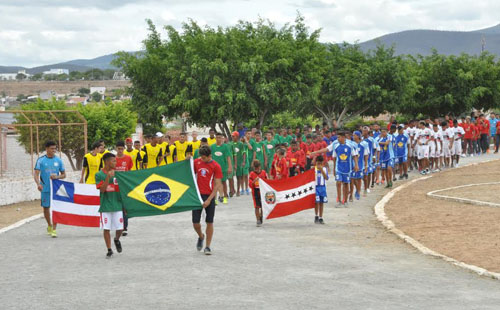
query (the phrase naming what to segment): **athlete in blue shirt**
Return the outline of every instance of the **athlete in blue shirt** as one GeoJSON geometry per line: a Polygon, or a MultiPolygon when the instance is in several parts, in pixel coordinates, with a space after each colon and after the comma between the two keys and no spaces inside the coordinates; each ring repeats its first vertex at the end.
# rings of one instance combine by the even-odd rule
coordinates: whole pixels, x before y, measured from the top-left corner
{"type": "Polygon", "coordinates": [[[392,140],[393,136],[388,134],[387,130],[384,127],[381,132],[379,143],[381,149],[380,154],[380,167],[382,171],[382,176],[387,182],[386,188],[392,188],[392,169],[394,166],[394,154],[392,140]]]}
{"type": "Polygon", "coordinates": [[[368,161],[370,153],[369,146],[367,142],[362,140],[360,131],[355,131],[353,136],[355,144],[357,144],[358,162],[359,171],[353,173],[354,184],[356,188],[355,197],[358,201],[360,198],[361,185],[361,181],[363,178],[365,187],[364,196],[366,196],[367,191],[366,182],[366,178],[365,178],[368,174],[368,161]]]}
{"type": "Polygon", "coordinates": [[[51,188],[50,179],[62,179],[66,177],[64,166],[62,161],[59,157],[55,156],[57,149],[56,143],[52,141],[48,141],[45,145],[46,151],[46,155],[39,157],[36,163],[34,177],[38,189],[41,193],[41,206],[43,207],[44,215],[48,225],[47,230],[47,234],[51,235],[53,238],[57,237],[56,228],[56,223],[52,223],[50,216],[50,192],[51,188]]]}
{"type": "Polygon", "coordinates": [[[316,192],[315,215],[315,223],[320,224],[324,224],[323,216],[323,212],[324,204],[328,202],[326,187],[326,180],[329,180],[328,173],[328,168],[326,167],[326,163],[323,156],[319,155],[316,159],[315,173],[316,177],[316,192]]]}
{"type": "Polygon", "coordinates": [[[365,192],[369,192],[369,188],[371,184],[373,174],[375,170],[376,147],[375,139],[374,138],[370,136],[370,132],[369,127],[365,126],[363,129],[363,139],[367,144],[369,149],[368,168],[368,172],[366,176],[365,177],[365,192]]]}
{"type": "Polygon", "coordinates": [[[404,133],[404,129],[401,125],[398,128],[398,135],[395,136],[395,151],[396,163],[399,167],[400,176],[399,179],[408,178],[408,163],[409,143],[410,139],[408,135],[404,133]]]}
{"type": "Polygon", "coordinates": [[[346,133],[343,132],[338,134],[338,138],[336,142],[331,144],[326,148],[313,152],[312,155],[328,151],[332,152],[337,191],[337,202],[345,206],[347,201],[349,190],[349,185],[351,181],[351,175],[353,171],[357,172],[359,169],[357,159],[357,153],[356,148],[347,143],[346,138],[346,133]]]}

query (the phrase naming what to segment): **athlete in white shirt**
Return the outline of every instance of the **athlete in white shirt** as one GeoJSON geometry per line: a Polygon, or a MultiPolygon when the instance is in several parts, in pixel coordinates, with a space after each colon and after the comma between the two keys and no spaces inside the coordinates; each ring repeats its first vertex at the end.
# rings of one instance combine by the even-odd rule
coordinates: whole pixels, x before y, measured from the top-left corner
{"type": "Polygon", "coordinates": [[[420,122],[420,129],[416,136],[416,140],[418,147],[417,146],[418,151],[419,169],[421,174],[425,174],[429,173],[429,145],[431,138],[432,133],[430,129],[425,126],[429,126],[424,122],[420,122]]]}
{"type": "Polygon", "coordinates": [[[454,129],[448,127],[448,122],[444,121],[441,125],[442,126],[443,142],[443,152],[444,162],[446,167],[449,167],[451,163],[450,162],[452,146],[454,145],[454,129]]]}
{"type": "Polygon", "coordinates": [[[454,127],[452,128],[453,130],[454,136],[453,145],[451,150],[452,160],[452,167],[453,165],[453,158],[455,162],[455,167],[458,167],[460,157],[462,153],[462,140],[465,133],[464,129],[462,127],[458,126],[458,123],[456,119],[453,122],[454,127]]]}
{"type": "Polygon", "coordinates": [[[442,148],[443,138],[442,133],[439,129],[437,124],[434,124],[431,138],[430,149],[431,171],[432,169],[434,173],[440,171],[440,160],[442,152],[442,148]]]}

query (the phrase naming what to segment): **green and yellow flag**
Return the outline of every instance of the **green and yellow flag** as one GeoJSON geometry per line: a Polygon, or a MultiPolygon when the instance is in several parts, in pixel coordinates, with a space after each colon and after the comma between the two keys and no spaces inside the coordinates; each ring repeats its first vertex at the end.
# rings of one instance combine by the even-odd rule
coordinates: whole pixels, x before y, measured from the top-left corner
{"type": "Polygon", "coordinates": [[[122,199],[127,212],[128,217],[149,216],[180,212],[201,209],[203,203],[198,191],[195,179],[192,160],[185,160],[172,164],[148,169],[123,172],[117,172],[116,175],[122,199]]]}

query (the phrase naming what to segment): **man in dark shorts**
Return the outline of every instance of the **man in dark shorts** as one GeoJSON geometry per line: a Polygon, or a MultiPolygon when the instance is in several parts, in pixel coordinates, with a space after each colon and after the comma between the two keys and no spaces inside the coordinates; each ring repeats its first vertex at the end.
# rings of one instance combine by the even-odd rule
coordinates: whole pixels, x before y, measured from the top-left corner
{"type": "Polygon", "coordinates": [[[198,235],[197,250],[201,251],[205,240],[205,236],[202,231],[200,222],[203,209],[205,210],[206,233],[206,246],[203,252],[207,255],[211,255],[211,249],[210,247],[214,230],[213,225],[215,210],[215,198],[218,192],[222,187],[222,170],[219,164],[212,159],[211,150],[209,146],[201,146],[199,150],[199,158],[194,161],[194,168],[198,187],[202,198],[204,202],[202,210],[192,210],[192,220],[194,229],[198,235]]]}

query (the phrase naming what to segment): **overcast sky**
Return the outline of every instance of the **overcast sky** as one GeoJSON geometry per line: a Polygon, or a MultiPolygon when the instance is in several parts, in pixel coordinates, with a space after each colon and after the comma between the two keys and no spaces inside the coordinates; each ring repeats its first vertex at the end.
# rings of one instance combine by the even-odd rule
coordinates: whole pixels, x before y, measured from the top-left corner
{"type": "Polygon", "coordinates": [[[306,23],[312,29],[322,28],[321,42],[362,42],[388,33],[412,29],[427,29],[467,31],[489,27],[500,23],[500,0],[465,1],[457,0],[255,0],[168,0],[164,1],[140,0],[0,0],[0,65],[12,65],[33,66],[49,64],[81,58],[92,58],[122,50],[133,51],[141,49],[141,42],[146,36],[145,18],[151,18],[157,26],[169,24],[177,28],[190,17],[202,24],[227,26],[235,23],[240,19],[254,21],[259,17],[267,18],[279,25],[293,21],[298,10],[306,17],[306,23]]]}

